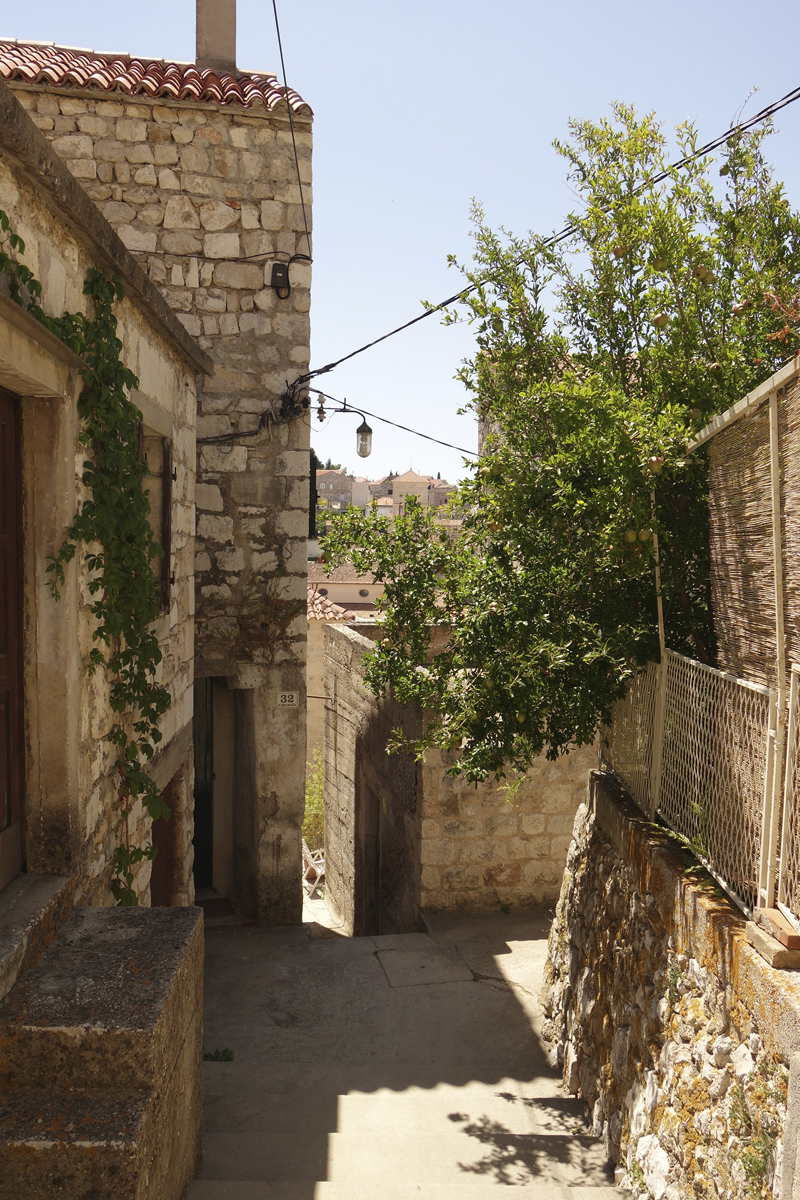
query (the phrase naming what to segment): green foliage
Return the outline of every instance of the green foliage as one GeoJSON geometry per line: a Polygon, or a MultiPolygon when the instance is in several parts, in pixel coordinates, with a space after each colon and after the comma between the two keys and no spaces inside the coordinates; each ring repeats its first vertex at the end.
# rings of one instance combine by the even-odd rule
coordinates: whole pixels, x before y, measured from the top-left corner
{"type": "Polygon", "coordinates": [[[234,1051],[230,1049],[225,1048],[223,1049],[218,1049],[212,1052],[203,1052],[203,1061],[214,1062],[230,1062],[234,1061],[234,1051]]]}
{"type": "Polygon", "coordinates": [[[324,813],[323,790],[323,762],[321,749],[316,748],[311,766],[307,766],[305,789],[305,813],[302,828],[302,835],[311,850],[324,849],[324,813]]]}
{"type": "Polygon", "coordinates": [[[742,1149],[736,1153],[742,1164],[749,1187],[749,1194],[755,1200],[772,1193],[766,1186],[766,1180],[776,1149],[778,1134],[778,1127],[772,1112],[760,1106],[765,1096],[759,1096],[758,1089],[751,1099],[741,1084],[737,1084],[733,1091],[730,1112],[730,1124],[740,1137],[742,1149]]]}
{"type": "MultiPolygon", "coordinates": [[[[83,359],[83,389],[77,405],[82,424],[80,439],[89,455],[83,465],[82,481],[88,493],[57,554],[49,557],[50,590],[57,600],[65,581],[65,567],[83,544],[95,625],[88,671],[104,669],[110,681],[110,706],[116,718],[108,739],[118,748],[117,788],[125,842],[114,850],[111,890],[119,906],[136,905],[133,867],[156,856],[154,846],[131,847],[127,820],[138,797],[152,818],[169,817],[169,809],[143,764],[152,757],[162,736],[157,724],[172,702],[168,691],[156,682],[155,675],[162,656],[151,624],[160,612],[160,590],[151,564],[164,552],[154,539],[148,519],[151,506],[142,485],[148,467],[139,450],[139,424],[143,418],[128,394],[139,382],[121,362],[113,305],[125,296],[119,278],[109,279],[94,267],[88,271],[83,293],[93,301],[94,318],[78,313],[56,319],[45,316],[38,302],[42,288],[26,266],[0,249],[0,271],[7,277],[13,298],[57,334],[83,359]]],[[[15,253],[24,253],[24,242],[10,231],[8,216],[0,211],[0,229],[8,235],[5,243],[15,253]]]]}
{"type": "MultiPolygon", "coordinates": [[[[436,745],[454,752],[453,771],[473,780],[525,769],[543,749],[553,758],[574,744],[590,743],[635,671],[659,653],[654,572],[657,534],[662,563],[662,592],[670,646],[709,663],[715,656],[709,585],[707,467],[704,455],[686,456],[686,439],[779,367],[781,346],[775,335],[788,312],[775,310],[774,297],[794,295],[800,275],[800,217],[791,211],[762,157],[763,132],[732,136],[724,153],[723,184],[712,178],[712,159],[699,159],[650,190],[642,187],[668,163],[668,144],[656,120],[617,104],[611,121],[572,123],[570,142],[557,145],[580,203],[571,236],[557,246],[491,231],[477,205],[474,211],[475,260],[463,275],[477,287],[464,302],[474,331],[478,351],[457,373],[469,392],[468,406],[488,429],[483,458],[455,500],[465,517],[458,545],[445,544],[429,513],[413,505],[390,525],[374,512],[344,514],[324,544],[331,565],[349,559],[384,583],[385,640],[373,654],[366,677],[373,690],[432,711],[415,751],[436,745]],[[447,631],[448,644],[429,655],[429,628],[447,631]]],[[[696,133],[688,124],[676,130],[681,153],[693,153],[696,133]]]]}

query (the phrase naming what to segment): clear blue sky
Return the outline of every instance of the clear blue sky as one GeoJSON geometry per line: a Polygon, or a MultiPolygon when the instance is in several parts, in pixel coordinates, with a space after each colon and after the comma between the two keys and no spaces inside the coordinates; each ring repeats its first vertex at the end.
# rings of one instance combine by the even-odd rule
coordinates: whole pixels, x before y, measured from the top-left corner
{"type": "MultiPolygon", "coordinates": [[[[751,112],[800,84],[793,48],[800,32],[800,6],[783,0],[763,8],[741,0],[652,3],[576,0],[569,5],[513,0],[403,0],[278,0],[289,81],[315,108],[314,271],[312,298],[312,365],[321,365],[417,314],[422,299],[439,300],[457,290],[459,278],[446,268],[446,254],[469,255],[468,213],[471,196],[481,200],[493,225],[547,232],[561,225],[572,200],[551,140],[565,135],[569,116],[599,118],[614,98],[634,102],[640,110],[654,110],[667,126],[693,118],[704,141],[723,131],[753,86],[759,87],[751,112]]],[[[475,448],[476,435],[472,419],[455,415],[464,395],[452,376],[471,345],[467,328],[442,328],[435,316],[326,377],[324,386],[332,393],[460,446],[475,448]]],[[[194,57],[194,0],[139,0],[133,5],[35,0],[26,6],[5,9],[0,34],[191,61],[194,57]]],[[[374,422],[374,452],[366,461],[355,456],[355,420],[336,416],[324,431],[314,423],[314,448],[372,476],[409,468],[454,479],[461,473],[461,456],[374,422]]],[[[270,0],[239,0],[238,59],[241,68],[279,69],[270,0]]],[[[768,150],[795,206],[800,204],[800,102],[780,115],[768,150]]]]}

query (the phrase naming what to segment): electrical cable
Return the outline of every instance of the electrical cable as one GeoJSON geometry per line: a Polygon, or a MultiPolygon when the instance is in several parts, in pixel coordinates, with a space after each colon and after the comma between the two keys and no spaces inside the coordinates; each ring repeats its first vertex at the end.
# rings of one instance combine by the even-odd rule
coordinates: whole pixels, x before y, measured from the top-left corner
{"type": "Polygon", "coordinates": [[[453,449],[473,458],[479,458],[477,452],[470,451],[441,440],[373,413],[360,407],[354,407],[346,401],[342,401],[325,393],[318,389],[309,389],[324,399],[343,406],[333,412],[352,412],[359,415],[372,417],[374,419],[448,448],[453,449]]]}
{"type": "MultiPolygon", "coordinates": [[[[777,112],[800,99],[800,87],[794,89],[747,120],[734,126],[693,153],[682,158],[644,182],[632,192],[631,196],[638,196],[669,177],[672,173],[685,167],[698,158],[713,151],[739,133],[744,132],[756,124],[767,120],[777,112]]],[[[479,288],[484,283],[472,283],[449,298],[429,308],[423,313],[344,356],[322,367],[308,372],[297,380],[297,384],[307,383],[312,379],[331,371],[343,363],[461,300],[479,288]]],[[[576,232],[576,225],[571,222],[560,231],[542,240],[542,247],[557,245],[576,232]]],[[[612,205],[608,205],[602,211],[611,211],[612,205]]]]}
{"type": "Polygon", "coordinates": [[[292,110],[290,99],[283,51],[277,9],[277,0],[272,0],[276,30],[289,118],[292,142],[295,162],[308,251],[308,261],[311,261],[311,245],[298,158],[292,110]]]}
{"type": "MultiPolygon", "coordinates": [[[[342,406],[332,411],[326,423],[318,433],[326,428],[335,413],[351,413],[363,416],[369,416],[374,419],[448,448],[453,449],[473,458],[480,457],[477,453],[441,440],[368,411],[351,405],[317,389],[308,389],[324,399],[342,406]]],[[[257,428],[251,431],[232,432],[228,434],[197,438],[197,443],[207,445],[232,445],[241,439],[256,437],[261,433],[266,423],[262,414],[257,428]]]]}

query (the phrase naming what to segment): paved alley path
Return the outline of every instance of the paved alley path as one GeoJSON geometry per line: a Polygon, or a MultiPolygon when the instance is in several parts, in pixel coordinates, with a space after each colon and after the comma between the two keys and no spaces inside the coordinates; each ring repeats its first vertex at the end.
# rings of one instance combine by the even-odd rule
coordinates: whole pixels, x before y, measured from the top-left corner
{"type": "Polygon", "coordinates": [[[546,948],[547,918],[531,913],[427,917],[429,934],[392,935],[372,938],[310,937],[308,927],[274,930],[245,927],[209,930],[206,935],[205,1051],[233,1050],[235,1060],[204,1063],[204,1154],[199,1179],[189,1186],[189,1200],[486,1200],[508,1191],[531,1200],[620,1200],[600,1144],[586,1133],[581,1103],[564,1094],[557,1072],[549,1067],[537,1036],[541,1021],[538,997],[546,948]]]}

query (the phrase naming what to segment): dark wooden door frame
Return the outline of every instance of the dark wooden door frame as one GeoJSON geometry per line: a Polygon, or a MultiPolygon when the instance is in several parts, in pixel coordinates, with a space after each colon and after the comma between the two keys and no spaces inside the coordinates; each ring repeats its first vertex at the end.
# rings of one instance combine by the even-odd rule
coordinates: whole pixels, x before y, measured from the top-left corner
{"type": "Polygon", "coordinates": [[[20,427],[20,398],[0,388],[0,889],[6,886],[22,868],[24,857],[24,733],[22,635],[22,530],[20,427]]]}
{"type": "Polygon", "coordinates": [[[213,680],[208,678],[194,680],[194,715],[193,728],[195,773],[194,792],[194,879],[196,888],[213,888],[213,782],[214,774],[213,751],[213,680]]]}

